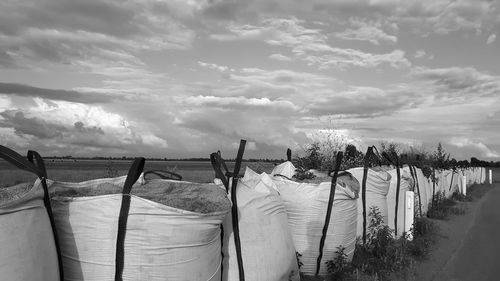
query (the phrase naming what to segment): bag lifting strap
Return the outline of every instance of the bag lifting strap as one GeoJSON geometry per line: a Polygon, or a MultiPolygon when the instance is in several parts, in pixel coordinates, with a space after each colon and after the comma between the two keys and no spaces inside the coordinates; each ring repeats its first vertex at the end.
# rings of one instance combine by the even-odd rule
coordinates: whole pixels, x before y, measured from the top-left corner
{"type": "Polygon", "coordinates": [[[234,239],[237,256],[238,267],[239,273],[239,280],[244,281],[245,279],[244,269],[242,257],[240,236],[239,234],[238,213],[238,209],[236,191],[237,186],[239,179],[239,173],[241,168],[241,164],[246,144],[246,140],[241,140],[235,164],[233,175],[231,190],[232,212],[232,220],[234,235],[234,239]]]}
{"type": "Polygon", "coordinates": [[[54,218],[51,205],[50,197],[46,180],[47,176],[46,166],[43,159],[38,152],[31,150],[27,151],[27,157],[28,161],[34,164],[36,160],[36,165],[42,174],[41,180],[42,186],[44,193],[44,205],[47,211],[52,229],[53,234],[55,242],[55,245],[57,253],[59,270],[60,276],[60,280],[63,281],[64,279],[62,258],[61,253],[59,241],[54,218]]]}
{"type": "MultiPolygon", "coordinates": [[[[239,280],[244,281],[245,279],[244,269],[242,257],[240,236],[239,233],[238,210],[236,190],[239,178],[239,174],[246,144],[246,140],[241,140],[235,163],[234,171],[230,174],[225,163],[221,156],[220,151],[211,154],[210,157],[212,166],[216,174],[216,178],[219,178],[222,182],[228,193],[229,189],[229,177],[232,177],[231,192],[231,199],[232,203],[231,216],[233,228],[233,234],[236,251],[239,276],[239,280]],[[221,167],[224,167],[226,174],[223,173],[221,167]]],[[[223,229],[221,224],[221,239],[223,239],[223,229]]],[[[224,268],[221,267],[221,273],[224,268]]]]}
{"type": "Polygon", "coordinates": [[[121,281],[123,280],[122,276],[124,267],[124,248],[127,224],[130,205],[131,200],[130,193],[132,189],[133,184],[137,181],[141,174],[143,170],[145,162],[145,158],[140,157],[135,159],[131,167],[128,172],[127,178],[126,178],[122,193],[122,198],[119,216],[118,225],[116,248],[115,263],[115,281],[121,281]]]}
{"type": "Polygon", "coordinates": [[[343,156],[343,152],[338,152],[336,157],[336,161],[334,173],[332,178],[329,199],[327,209],[326,216],[322,232],[322,236],[320,241],[319,250],[319,254],[317,259],[316,276],[319,274],[323,253],[323,249],[328,229],[330,221],[331,213],[334,200],[336,186],[337,180],[338,175],[343,156]]]}
{"type": "Polygon", "coordinates": [[[367,244],[366,243],[366,207],[366,185],[368,174],[368,170],[370,163],[370,157],[373,153],[374,156],[373,150],[373,146],[368,148],[364,158],[363,178],[362,181],[362,205],[363,209],[362,213],[363,217],[363,231],[362,235],[363,245],[367,244]]]}
{"type": "Polygon", "coordinates": [[[176,173],[170,171],[164,170],[149,170],[143,173],[145,174],[143,176],[145,180],[146,178],[146,176],[150,174],[156,175],[157,176],[161,178],[159,179],[175,180],[180,181],[182,180],[182,176],[176,173]]]}
{"type": "Polygon", "coordinates": [[[420,191],[418,179],[416,168],[415,166],[409,165],[409,170],[410,168],[411,175],[414,181],[415,187],[416,187],[419,201],[419,212],[421,218],[422,216],[422,205],[420,191]]]}
{"type": "Polygon", "coordinates": [[[397,236],[397,228],[398,214],[399,198],[401,181],[401,177],[400,164],[398,156],[396,152],[393,153],[394,161],[392,161],[388,154],[385,151],[381,154],[392,164],[396,167],[397,179],[396,193],[395,210],[394,226],[395,236],[397,236]]]}

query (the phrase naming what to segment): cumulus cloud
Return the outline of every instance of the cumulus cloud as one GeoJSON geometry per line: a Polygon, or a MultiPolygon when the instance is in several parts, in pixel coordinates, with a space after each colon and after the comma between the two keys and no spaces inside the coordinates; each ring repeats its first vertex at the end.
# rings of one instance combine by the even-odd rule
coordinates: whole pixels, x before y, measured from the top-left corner
{"type": "Polygon", "coordinates": [[[61,100],[82,103],[86,103],[90,104],[95,103],[103,103],[110,102],[113,97],[107,96],[103,93],[96,93],[90,92],[84,93],[70,90],[50,89],[35,87],[27,85],[12,83],[0,83],[0,94],[13,95],[19,96],[34,97],[45,98],[55,100],[61,100]]]}
{"type": "Polygon", "coordinates": [[[453,137],[449,142],[449,144],[456,146],[460,148],[467,148],[472,149],[480,153],[480,157],[495,158],[496,158],[500,157],[500,154],[496,151],[492,150],[482,142],[472,140],[466,137],[453,137]]]}
{"type": "Polygon", "coordinates": [[[411,75],[413,77],[432,84],[439,88],[434,91],[438,95],[456,96],[462,96],[470,94],[485,96],[497,96],[500,92],[500,84],[499,77],[478,71],[475,67],[454,67],[433,69],[424,67],[417,67],[412,70],[411,75]]]}
{"type": "Polygon", "coordinates": [[[496,34],[492,34],[488,37],[487,42],[487,44],[493,44],[491,43],[495,42],[496,38],[496,34]]]}
{"type": "Polygon", "coordinates": [[[319,29],[312,29],[304,26],[304,21],[293,17],[291,18],[269,18],[264,20],[258,25],[242,25],[232,24],[227,27],[229,33],[223,34],[214,34],[210,37],[215,40],[225,41],[234,40],[256,40],[263,41],[270,45],[288,47],[296,57],[307,62],[312,65],[316,65],[324,69],[333,67],[340,68],[355,66],[372,68],[383,64],[387,64],[393,67],[398,68],[410,66],[410,62],[405,57],[404,51],[398,50],[385,54],[378,54],[366,53],[362,51],[348,48],[344,49],[331,46],[328,42],[328,37],[319,29]]]}
{"type": "Polygon", "coordinates": [[[281,54],[273,54],[269,56],[270,59],[280,61],[289,61],[293,60],[289,57],[281,54]]]}
{"type": "Polygon", "coordinates": [[[422,98],[411,91],[403,91],[394,89],[388,90],[383,90],[378,88],[368,87],[352,87],[347,91],[336,93],[326,97],[317,99],[308,107],[309,113],[313,115],[334,115],[352,118],[371,118],[379,116],[393,114],[394,112],[409,108],[422,103],[422,98]]]}
{"type": "Polygon", "coordinates": [[[227,66],[219,65],[211,63],[207,63],[199,61],[198,60],[198,64],[203,67],[210,68],[208,69],[216,70],[220,72],[224,72],[229,70],[230,68],[227,66]]]}
{"type": "Polygon", "coordinates": [[[185,99],[184,103],[191,106],[197,106],[216,107],[224,109],[240,109],[245,110],[260,109],[276,111],[287,111],[290,113],[298,111],[299,107],[293,104],[292,102],[284,100],[271,100],[267,98],[248,98],[240,96],[241,97],[227,97],[205,96],[192,96],[185,99]]]}
{"type": "Polygon", "coordinates": [[[416,51],[414,55],[415,58],[418,59],[424,57],[426,54],[425,50],[421,49],[420,49],[416,51]]]}
{"type": "Polygon", "coordinates": [[[381,26],[382,25],[380,21],[376,22],[367,22],[357,19],[351,19],[350,21],[353,28],[349,28],[341,32],[334,33],[335,37],[346,40],[368,41],[373,44],[378,45],[382,42],[382,43],[395,44],[398,40],[397,36],[389,34],[384,31],[381,26]]]}

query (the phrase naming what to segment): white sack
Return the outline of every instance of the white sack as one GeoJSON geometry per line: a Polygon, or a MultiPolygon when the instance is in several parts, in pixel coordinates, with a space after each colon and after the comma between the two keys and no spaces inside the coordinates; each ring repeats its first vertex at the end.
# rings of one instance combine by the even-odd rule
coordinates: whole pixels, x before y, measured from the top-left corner
{"type": "Polygon", "coordinates": [[[287,161],[283,163],[274,167],[273,172],[272,170],[271,175],[282,175],[288,177],[286,178],[291,178],[295,175],[296,171],[296,169],[294,165],[289,161],[287,161]]]}
{"type": "MultiPolygon", "coordinates": [[[[275,185],[269,175],[263,173],[259,175],[247,167],[244,177],[239,182],[236,190],[238,207],[239,226],[243,265],[245,274],[245,281],[259,281],[263,280],[276,281],[296,281],[300,279],[294,244],[288,227],[286,211],[283,202],[279,196],[275,185]]],[[[224,238],[223,249],[224,253],[223,280],[228,281],[239,280],[239,275],[231,214],[228,214],[224,222],[224,238]]]]}
{"type": "MultiPolygon", "coordinates": [[[[132,195],[125,239],[123,280],[191,280],[195,281],[220,280],[221,250],[220,225],[229,210],[204,214],[187,211],[171,207],[132,195]]],[[[53,209],[62,250],[65,275],[68,280],[105,281],[114,280],[117,228],[122,197],[121,193],[91,197],[53,198],[53,209]]],[[[125,177],[110,179],[103,179],[78,183],[53,182],[52,189],[96,187],[99,183],[111,183],[122,187],[125,177]]]]}
{"type": "MultiPolygon", "coordinates": [[[[316,273],[316,263],[319,252],[319,246],[326,215],[327,207],[329,199],[331,182],[327,182],[319,184],[299,183],[276,177],[274,179],[281,197],[284,201],[288,217],[288,224],[291,230],[294,243],[297,251],[301,256],[300,260],[303,264],[300,271],[310,276],[316,273]]],[[[350,261],[353,256],[356,238],[357,216],[357,204],[356,200],[357,190],[351,190],[349,186],[344,187],[337,183],[330,221],[323,251],[323,257],[319,273],[324,276],[327,272],[326,262],[335,258],[338,246],[343,246],[350,261]]]]}
{"type": "MultiPolygon", "coordinates": [[[[369,213],[371,207],[377,207],[383,219],[384,224],[387,224],[388,220],[387,200],[387,196],[391,179],[391,175],[384,171],[377,171],[370,169],[368,169],[366,185],[366,227],[368,228],[370,220],[369,213]]],[[[357,223],[357,236],[360,237],[363,235],[363,210],[361,190],[362,186],[364,172],[364,168],[354,168],[348,170],[358,181],[360,184],[360,190],[357,207],[358,208],[357,223]]]]}
{"type": "Polygon", "coordinates": [[[18,198],[0,203],[0,280],[29,281],[55,281],[59,280],[59,271],[57,254],[52,230],[49,218],[45,207],[43,201],[44,194],[41,181],[37,180],[31,188],[25,193],[18,198]]]}

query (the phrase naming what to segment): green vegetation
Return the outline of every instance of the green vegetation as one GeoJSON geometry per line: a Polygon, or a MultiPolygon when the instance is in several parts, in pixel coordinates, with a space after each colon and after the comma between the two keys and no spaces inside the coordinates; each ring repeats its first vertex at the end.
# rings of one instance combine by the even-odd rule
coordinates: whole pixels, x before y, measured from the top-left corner
{"type": "Polygon", "coordinates": [[[431,203],[427,212],[427,217],[434,219],[438,219],[443,220],[449,219],[450,215],[461,215],[465,213],[465,209],[461,206],[457,206],[457,201],[463,201],[461,200],[456,200],[456,198],[466,200],[467,196],[460,195],[457,193],[455,193],[455,198],[452,197],[448,198],[445,196],[444,192],[437,192],[434,197],[431,203]]]}
{"type": "Polygon", "coordinates": [[[407,275],[411,274],[410,270],[412,265],[417,261],[426,257],[435,241],[437,230],[435,223],[426,218],[417,218],[412,230],[413,238],[411,241],[408,234],[404,234],[399,238],[395,238],[392,231],[388,226],[383,224],[382,216],[377,208],[373,207],[369,211],[370,222],[368,228],[367,241],[364,245],[358,241],[352,262],[348,262],[348,260],[345,250],[342,246],[338,247],[335,259],[326,262],[328,273],[328,277],[314,277],[306,276],[302,279],[307,281],[322,280],[329,280],[333,281],[344,280],[391,280],[394,276],[407,275]]]}

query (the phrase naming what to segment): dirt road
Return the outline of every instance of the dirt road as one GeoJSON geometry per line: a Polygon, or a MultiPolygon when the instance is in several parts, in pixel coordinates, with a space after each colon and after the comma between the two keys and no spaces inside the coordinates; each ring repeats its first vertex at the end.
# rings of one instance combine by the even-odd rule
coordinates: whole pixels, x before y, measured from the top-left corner
{"type": "Polygon", "coordinates": [[[497,183],[495,188],[487,193],[475,217],[473,226],[469,230],[460,248],[451,258],[447,264],[440,273],[433,280],[456,280],[465,281],[500,280],[500,188],[497,183]]]}

